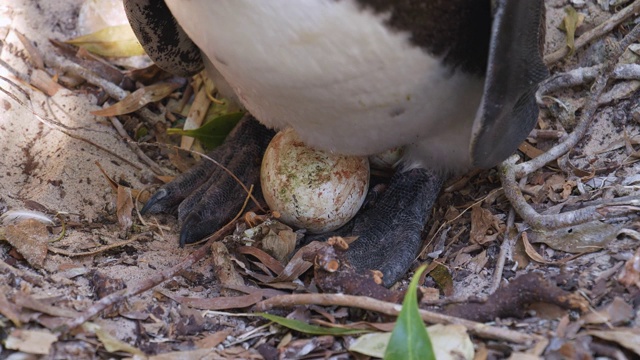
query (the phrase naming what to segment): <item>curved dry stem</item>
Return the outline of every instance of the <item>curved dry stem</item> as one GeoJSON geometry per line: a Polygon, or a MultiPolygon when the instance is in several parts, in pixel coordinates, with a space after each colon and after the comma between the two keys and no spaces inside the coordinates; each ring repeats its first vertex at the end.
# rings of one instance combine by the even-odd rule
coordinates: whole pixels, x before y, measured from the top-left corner
{"type": "MultiPolygon", "coordinates": [[[[292,294],[288,295],[280,295],[262,301],[255,305],[257,310],[263,312],[274,308],[283,307],[291,307],[297,305],[309,305],[338,306],[354,307],[367,310],[373,311],[392,316],[397,316],[401,309],[401,305],[364,296],[360,296],[340,294],[292,294]]],[[[523,334],[516,331],[491,326],[473,321],[420,309],[420,315],[423,320],[429,323],[450,324],[459,324],[464,326],[471,332],[481,337],[486,338],[498,339],[510,341],[516,343],[531,343],[541,339],[535,335],[523,334]]]]}
{"type": "MultiPolygon", "coordinates": [[[[583,85],[595,79],[603,68],[603,65],[596,65],[596,66],[580,68],[561,73],[557,73],[546,80],[540,85],[536,94],[536,100],[539,105],[544,105],[544,98],[550,93],[571,87],[583,85]]],[[[622,80],[640,80],[640,65],[636,64],[620,64],[616,66],[611,75],[611,79],[622,80]]]]}
{"type": "Polygon", "coordinates": [[[529,161],[517,165],[518,157],[513,156],[503,162],[500,166],[500,176],[504,189],[505,195],[521,218],[534,229],[556,229],[605,218],[607,214],[618,213],[615,209],[604,209],[615,204],[615,200],[606,204],[595,206],[590,206],[580,209],[560,214],[550,215],[541,215],[527,203],[516,180],[534,172],[552,161],[556,160],[573,148],[582,139],[592,122],[599,104],[599,100],[606,87],[608,80],[613,76],[618,60],[628,46],[634,41],[640,37],[640,25],[637,26],[612,48],[608,61],[598,70],[601,75],[597,77],[591,89],[591,93],[585,106],[579,122],[572,133],[565,137],[563,141],[541,155],[529,161]]]}
{"type": "Polygon", "coordinates": [[[605,219],[610,215],[618,216],[622,213],[637,212],[637,208],[640,204],[640,199],[634,198],[628,198],[612,199],[602,204],[589,206],[575,210],[563,213],[550,215],[541,215],[530,205],[526,201],[520,188],[516,180],[516,173],[518,156],[514,155],[503,162],[500,166],[500,176],[505,195],[509,200],[514,209],[527,224],[534,229],[539,230],[553,230],[565,227],[581,224],[592,221],[605,219]]]}
{"type": "Polygon", "coordinates": [[[580,118],[581,120],[575,128],[573,132],[566,137],[564,141],[550,149],[545,153],[527,162],[517,165],[512,165],[516,167],[516,177],[520,178],[541,168],[549,162],[557,159],[574,147],[585,134],[592,122],[596,111],[599,105],[598,101],[614,71],[618,60],[628,46],[640,36],[640,25],[637,25],[631,32],[612,49],[609,59],[601,68],[601,75],[597,77],[591,89],[591,93],[580,118]]]}

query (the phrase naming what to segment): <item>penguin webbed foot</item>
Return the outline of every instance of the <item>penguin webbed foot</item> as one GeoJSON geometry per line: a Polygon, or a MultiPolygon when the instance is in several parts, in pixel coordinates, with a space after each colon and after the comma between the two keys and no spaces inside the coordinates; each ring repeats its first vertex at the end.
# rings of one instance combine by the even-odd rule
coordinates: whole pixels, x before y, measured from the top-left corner
{"type": "MultiPolygon", "coordinates": [[[[247,195],[241,185],[219,166],[210,161],[204,159],[193,167],[156,191],[142,209],[141,213],[177,213],[180,226],[180,246],[199,241],[221,227],[238,213],[247,195]]],[[[260,166],[263,154],[274,133],[249,116],[245,116],[228,136],[224,143],[207,155],[223,165],[245,184],[259,184],[260,166]]],[[[261,196],[258,185],[253,195],[260,200],[261,196]]]]}
{"type": "Polygon", "coordinates": [[[387,189],[376,201],[374,205],[360,212],[356,217],[343,227],[329,234],[307,236],[306,242],[318,239],[326,239],[332,236],[357,237],[349,246],[346,256],[350,264],[360,271],[373,270],[379,270],[383,275],[383,284],[387,287],[391,286],[405,274],[418,254],[422,243],[422,231],[441,188],[444,180],[444,175],[437,171],[426,169],[414,169],[406,171],[398,171],[392,178],[387,189]]]}

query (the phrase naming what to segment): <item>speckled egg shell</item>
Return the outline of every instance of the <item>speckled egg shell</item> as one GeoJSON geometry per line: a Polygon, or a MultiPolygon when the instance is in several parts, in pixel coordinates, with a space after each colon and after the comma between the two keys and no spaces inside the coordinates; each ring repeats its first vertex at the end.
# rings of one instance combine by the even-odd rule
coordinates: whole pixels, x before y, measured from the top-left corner
{"type": "Polygon", "coordinates": [[[367,157],[341,156],[313,149],[303,143],[293,129],[285,129],[277,134],[268,146],[263,159],[261,171],[261,184],[264,197],[270,208],[280,213],[280,220],[292,226],[306,229],[312,233],[321,233],[334,230],[347,223],[359,210],[366,196],[369,182],[369,163],[367,157]]]}

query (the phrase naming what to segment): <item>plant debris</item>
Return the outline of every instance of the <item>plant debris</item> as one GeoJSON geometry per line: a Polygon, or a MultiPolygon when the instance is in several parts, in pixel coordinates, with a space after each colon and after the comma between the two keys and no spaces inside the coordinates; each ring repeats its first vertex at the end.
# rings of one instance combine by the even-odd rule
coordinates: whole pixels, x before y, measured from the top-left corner
{"type": "MultiPolygon", "coordinates": [[[[278,214],[252,208],[211,236],[206,244],[177,248],[177,225],[173,216],[140,217],[136,210],[152,188],[193,164],[203,146],[216,146],[238,119],[238,109],[218,94],[216,86],[200,75],[192,79],[176,78],[153,66],[125,70],[122,64],[66,43],[81,31],[73,14],[81,13],[81,0],[50,2],[12,0],[0,7],[0,136],[3,142],[0,191],[0,321],[4,322],[3,357],[88,358],[139,356],[160,359],[204,357],[257,359],[380,357],[380,344],[386,344],[413,272],[424,264],[428,269],[418,279],[418,316],[428,324],[446,324],[447,335],[480,358],[525,357],[630,358],[639,356],[640,240],[640,162],[640,63],[637,21],[640,1],[547,1],[546,61],[554,75],[541,85],[536,97],[541,110],[537,125],[518,153],[496,170],[476,171],[450,181],[434,208],[421,253],[404,280],[388,290],[381,285],[379,272],[356,273],[343,254],[352,239],[339,238],[302,245],[304,234],[278,222],[278,214]]],[[[107,49],[120,42],[106,30],[82,41],[107,49]]],[[[90,6],[121,6],[121,0],[99,0],[90,6]]],[[[371,201],[385,186],[377,184],[371,201]]]]}

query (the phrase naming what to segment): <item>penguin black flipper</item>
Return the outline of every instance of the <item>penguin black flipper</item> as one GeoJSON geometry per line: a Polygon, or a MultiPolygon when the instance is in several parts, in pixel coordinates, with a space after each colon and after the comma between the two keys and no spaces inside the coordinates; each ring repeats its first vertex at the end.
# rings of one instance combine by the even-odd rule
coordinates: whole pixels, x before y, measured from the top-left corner
{"type": "Polygon", "coordinates": [[[534,96],[540,82],[548,76],[548,70],[542,60],[545,34],[545,9],[543,0],[528,0],[526,1],[500,1],[495,14],[492,29],[488,64],[483,96],[478,114],[474,122],[470,151],[474,167],[487,168],[494,166],[513,153],[534,127],[537,120],[539,110],[534,96]]]}
{"type": "Polygon", "coordinates": [[[128,20],[136,36],[150,58],[162,69],[176,75],[185,77],[194,75],[204,68],[204,64],[200,50],[187,35],[175,19],[164,1],[154,0],[124,0],[123,3],[128,20]]]}

